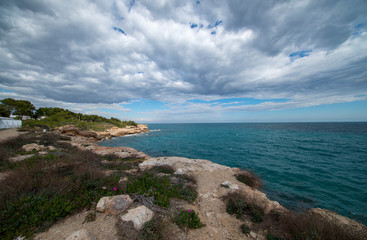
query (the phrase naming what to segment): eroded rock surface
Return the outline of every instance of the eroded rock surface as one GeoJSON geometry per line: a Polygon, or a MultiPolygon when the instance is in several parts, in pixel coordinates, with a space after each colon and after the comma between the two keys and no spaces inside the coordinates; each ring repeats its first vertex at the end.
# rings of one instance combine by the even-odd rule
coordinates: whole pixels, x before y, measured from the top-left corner
{"type": "Polygon", "coordinates": [[[115,196],[107,197],[102,197],[98,202],[97,207],[96,205],[96,210],[100,212],[105,212],[109,213],[113,215],[117,215],[121,213],[127,209],[133,202],[129,195],[119,195],[115,196]]]}
{"type": "Polygon", "coordinates": [[[66,240],[95,240],[95,237],[85,229],[80,229],[82,230],[79,230],[75,232],[65,239],[66,240]]]}
{"type": "Polygon", "coordinates": [[[121,217],[122,220],[128,222],[128,221],[132,221],[136,230],[140,230],[146,222],[150,221],[153,218],[154,214],[151,210],[144,206],[142,206],[128,210],[128,212],[122,216],[121,217]]]}

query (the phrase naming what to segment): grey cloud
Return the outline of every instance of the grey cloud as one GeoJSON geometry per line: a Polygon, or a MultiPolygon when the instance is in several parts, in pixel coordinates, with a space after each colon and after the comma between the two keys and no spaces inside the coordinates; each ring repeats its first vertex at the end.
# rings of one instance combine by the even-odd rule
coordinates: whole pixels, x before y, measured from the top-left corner
{"type": "Polygon", "coordinates": [[[366,47],[365,40],[367,3],[363,1],[227,1],[201,1],[199,5],[194,1],[136,1],[132,9],[129,1],[110,3],[103,1],[78,1],[71,4],[64,1],[2,1],[0,12],[0,86],[7,89],[17,91],[21,94],[72,103],[116,103],[138,98],[144,98],[162,101],[186,101],[193,97],[202,98],[250,97],[269,98],[277,97],[306,99],[311,96],[323,97],[332,96],[336,99],[362,94],[366,88],[366,53],[359,53],[363,56],[355,61],[353,57],[356,52],[349,49],[344,57],[333,53],[346,49],[345,42],[352,41],[354,31],[361,32],[357,37],[364,40],[350,42],[355,49],[366,47]],[[295,51],[312,50],[310,56],[290,62],[289,55],[295,51]],[[313,59],[326,66],[321,67],[306,60],[325,51],[330,55],[313,59]],[[205,27],[209,24],[214,25],[219,19],[224,22],[217,26],[215,35],[210,34],[211,30],[205,27]],[[333,69],[331,63],[339,60],[339,70],[333,69]],[[191,29],[191,23],[206,26],[191,29]],[[122,29],[126,35],[113,29],[122,29]],[[354,29],[358,24],[362,24],[359,29],[354,29]]]}

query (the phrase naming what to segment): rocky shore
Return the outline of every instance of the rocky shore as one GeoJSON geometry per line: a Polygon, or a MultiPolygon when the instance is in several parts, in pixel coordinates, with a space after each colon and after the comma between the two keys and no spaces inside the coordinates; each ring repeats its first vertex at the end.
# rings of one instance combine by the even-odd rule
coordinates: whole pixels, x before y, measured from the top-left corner
{"type": "MultiPolygon", "coordinates": [[[[172,199],[169,209],[161,208],[154,205],[151,199],[146,197],[126,194],[101,198],[96,204],[94,212],[85,211],[69,216],[50,227],[47,231],[35,235],[33,239],[65,239],[69,240],[83,239],[87,240],[104,239],[137,239],[137,234],[143,227],[146,222],[163,213],[168,215],[175,213],[180,209],[190,209],[196,212],[203,224],[202,228],[191,230],[183,230],[171,222],[167,222],[163,228],[169,233],[164,239],[196,239],[200,240],[213,239],[247,239],[254,240],[277,239],[281,238],[269,238],[270,232],[277,230],[273,222],[275,216],[286,214],[290,211],[278,203],[267,198],[266,194],[238,180],[237,176],[246,172],[236,168],[232,168],[201,159],[190,159],[179,157],[164,157],[152,158],[144,153],[128,147],[102,147],[97,144],[103,138],[144,132],[149,131],[145,125],[139,125],[135,127],[129,127],[125,129],[113,129],[103,132],[89,132],[83,131],[73,126],[66,126],[56,129],[56,133],[65,138],[63,141],[77,147],[82,150],[89,150],[101,156],[113,155],[123,159],[139,159],[140,164],[135,168],[127,170],[120,170],[131,176],[135,174],[147,172],[151,169],[158,167],[169,168],[174,171],[170,174],[160,173],[160,176],[168,176],[172,181],[176,181],[178,176],[188,176],[195,180],[195,189],[197,193],[197,199],[193,202],[172,199]],[[248,218],[238,218],[228,213],[228,198],[230,194],[244,196],[252,202],[261,207],[264,216],[270,216],[261,224],[254,222],[248,218]],[[90,217],[92,212],[93,221],[85,221],[90,217]],[[246,226],[245,232],[243,226],[246,226]]],[[[328,210],[316,208],[307,212],[313,216],[317,216],[318,224],[325,221],[331,223],[341,229],[358,233],[362,238],[367,235],[367,227],[355,221],[328,210]]],[[[52,146],[45,146],[32,143],[21,147],[27,152],[41,151],[33,154],[45,154],[58,151],[52,146]]],[[[127,186],[128,177],[122,177],[119,182],[120,186],[127,186]]],[[[17,160],[9,160],[14,162],[23,161],[27,155],[23,155],[17,160]]],[[[102,162],[102,164],[111,164],[111,162],[102,162]]]]}
{"type": "Polygon", "coordinates": [[[149,131],[147,125],[141,124],[137,126],[127,126],[126,128],[122,128],[112,127],[112,128],[102,132],[90,131],[83,131],[75,126],[71,125],[68,125],[61,127],[55,129],[56,133],[66,136],[70,137],[70,144],[84,150],[89,150],[95,153],[103,156],[104,155],[114,154],[115,155],[122,158],[130,158],[149,159],[150,157],[144,153],[128,147],[103,147],[98,145],[99,141],[121,136],[143,133],[149,131]]]}

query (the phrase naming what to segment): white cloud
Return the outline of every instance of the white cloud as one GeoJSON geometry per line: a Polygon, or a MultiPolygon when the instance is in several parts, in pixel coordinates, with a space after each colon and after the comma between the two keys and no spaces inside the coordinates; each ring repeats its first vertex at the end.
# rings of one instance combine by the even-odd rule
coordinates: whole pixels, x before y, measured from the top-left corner
{"type": "MultiPolygon", "coordinates": [[[[85,1],[70,2],[60,1],[45,2],[41,1],[8,1],[0,3],[0,88],[13,91],[20,97],[33,100],[38,103],[54,103],[60,106],[78,106],[83,110],[113,107],[130,100],[141,98],[155,100],[172,104],[167,113],[182,111],[182,114],[195,114],[197,110],[210,112],[264,110],[310,106],[328,103],[346,102],[366,96],[367,84],[366,68],[367,58],[366,12],[367,3],[363,0],[352,3],[345,1],[229,1],[203,1],[198,5],[193,1],[136,1],[132,7],[129,1],[85,1]],[[207,100],[244,97],[262,99],[290,99],[289,102],[268,102],[251,106],[224,106],[209,107],[204,104],[183,107],[186,101],[192,99],[207,100]],[[291,61],[289,55],[294,52],[312,50],[308,56],[291,61]],[[222,23],[214,27],[215,23],[221,19],[222,23]],[[191,28],[191,24],[196,24],[196,28],[191,28]]],[[[14,96],[14,93],[0,92],[3,97],[14,96]]]]}

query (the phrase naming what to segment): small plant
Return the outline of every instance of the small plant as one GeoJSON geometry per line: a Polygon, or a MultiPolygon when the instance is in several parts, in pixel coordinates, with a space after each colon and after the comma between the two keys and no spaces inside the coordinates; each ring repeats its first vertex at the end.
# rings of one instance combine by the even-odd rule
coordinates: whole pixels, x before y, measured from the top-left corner
{"type": "Polygon", "coordinates": [[[96,212],[94,211],[92,212],[88,212],[88,213],[85,217],[85,219],[83,223],[95,221],[96,219],[96,212]]]}
{"type": "Polygon", "coordinates": [[[181,212],[175,217],[174,221],[179,227],[186,229],[184,228],[197,229],[203,227],[204,225],[205,224],[201,223],[200,219],[197,213],[193,210],[181,210],[181,212]]]}
{"type": "Polygon", "coordinates": [[[266,240],[286,240],[283,238],[275,236],[270,233],[268,233],[266,237],[266,240]]]}
{"type": "Polygon", "coordinates": [[[245,224],[242,224],[241,227],[242,232],[245,234],[249,234],[251,230],[249,226],[245,224]]]}
{"type": "Polygon", "coordinates": [[[151,173],[145,173],[141,176],[131,176],[127,184],[126,189],[126,193],[134,193],[143,195],[147,197],[154,197],[154,203],[162,207],[169,207],[171,198],[177,198],[186,200],[190,201],[194,201],[197,197],[197,193],[194,188],[186,187],[182,184],[172,184],[169,177],[167,176],[160,177],[156,176],[151,173]]]}
{"type": "Polygon", "coordinates": [[[196,200],[197,196],[197,192],[195,188],[190,185],[182,189],[178,192],[180,200],[181,199],[183,199],[188,201],[193,202],[196,200]]]}
{"type": "Polygon", "coordinates": [[[226,211],[230,214],[236,214],[236,217],[239,218],[243,217],[245,215],[249,215],[252,222],[259,223],[263,221],[264,211],[262,207],[245,198],[245,197],[240,194],[236,193],[231,193],[226,196],[228,200],[226,211]]]}
{"type": "Polygon", "coordinates": [[[156,172],[158,173],[171,174],[172,174],[176,171],[173,169],[174,168],[168,165],[159,165],[161,166],[156,166],[151,169],[151,170],[156,172]]]}
{"type": "Polygon", "coordinates": [[[238,173],[240,174],[235,175],[236,179],[241,182],[253,188],[261,188],[262,186],[261,180],[254,172],[247,170],[249,171],[238,173]]]}
{"type": "Polygon", "coordinates": [[[145,223],[143,228],[140,233],[138,237],[139,240],[158,240],[163,239],[162,230],[164,227],[163,221],[163,217],[161,216],[157,216],[159,217],[154,217],[153,219],[146,223],[145,223]]]}

